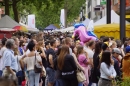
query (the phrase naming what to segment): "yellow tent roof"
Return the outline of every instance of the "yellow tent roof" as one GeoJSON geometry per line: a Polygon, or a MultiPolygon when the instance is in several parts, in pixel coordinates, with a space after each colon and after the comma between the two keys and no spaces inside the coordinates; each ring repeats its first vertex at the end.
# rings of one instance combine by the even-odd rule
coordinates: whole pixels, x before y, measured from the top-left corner
{"type": "MultiPolygon", "coordinates": [[[[99,36],[103,36],[114,37],[116,39],[120,39],[120,25],[118,24],[104,24],[106,25],[102,25],[96,26],[94,28],[94,32],[98,37],[99,38],[101,37],[99,36]]],[[[126,37],[130,37],[130,24],[127,24],[126,27],[126,37]]]]}
{"type": "MultiPolygon", "coordinates": [[[[94,28],[94,32],[114,32],[112,31],[116,32],[114,31],[120,31],[120,27],[119,24],[106,24],[104,25],[95,26],[94,28]]],[[[126,25],[126,31],[129,30],[130,30],[130,24],[126,25]]]]}

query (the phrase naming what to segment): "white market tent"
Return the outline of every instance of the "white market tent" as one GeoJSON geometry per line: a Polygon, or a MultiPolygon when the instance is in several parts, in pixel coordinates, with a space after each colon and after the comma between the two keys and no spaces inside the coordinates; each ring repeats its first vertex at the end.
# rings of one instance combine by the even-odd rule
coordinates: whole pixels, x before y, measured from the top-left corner
{"type": "Polygon", "coordinates": [[[68,32],[66,31],[70,32],[74,31],[74,26],[69,27],[64,29],[59,30],[62,32],[68,32]]]}
{"type": "MultiPolygon", "coordinates": [[[[116,11],[111,10],[111,23],[118,23],[119,25],[120,21],[120,16],[119,15],[114,12],[116,11]]],[[[107,24],[106,21],[107,16],[105,16],[99,20],[98,21],[94,23],[94,26],[98,25],[102,25],[107,24]]],[[[126,21],[126,25],[127,24],[130,22],[126,21]]]]}

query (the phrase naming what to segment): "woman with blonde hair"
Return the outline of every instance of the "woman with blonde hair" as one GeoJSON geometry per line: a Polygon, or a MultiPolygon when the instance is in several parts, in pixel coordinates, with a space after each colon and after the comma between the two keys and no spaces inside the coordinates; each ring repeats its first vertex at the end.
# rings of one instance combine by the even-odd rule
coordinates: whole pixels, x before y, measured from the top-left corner
{"type": "MultiPolygon", "coordinates": [[[[42,41],[38,41],[37,48],[36,46],[37,53],[38,51],[40,55],[42,60],[42,63],[45,69],[46,69],[47,65],[46,55],[44,49],[45,45],[44,40],[40,40],[42,41]]],[[[41,75],[41,79],[40,80],[42,79],[43,83],[42,82],[42,86],[45,86],[45,76],[41,75]]]]}
{"type": "Polygon", "coordinates": [[[62,78],[65,82],[66,84],[66,86],[78,86],[78,83],[76,73],[77,67],[75,62],[73,56],[72,57],[69,53],[69,47],[67,45],[63,45],[61,48],[60,54],[59,55],[57,59],[57,64],[58,68],[61,72],[62,78]]]}
{"type": "Polygon", "coordinates": [[[20,60],[22,59],[22,56],[19,55],[19,52],[17,47],[15,47],[14,50],[14,55],[17,61],[18,67],[18,69],[16,75],[18,79],[18,85],[22,85],[22,81],[26,80],[25,79],[25,75],[23,70],[21,66],[20,60]]]}

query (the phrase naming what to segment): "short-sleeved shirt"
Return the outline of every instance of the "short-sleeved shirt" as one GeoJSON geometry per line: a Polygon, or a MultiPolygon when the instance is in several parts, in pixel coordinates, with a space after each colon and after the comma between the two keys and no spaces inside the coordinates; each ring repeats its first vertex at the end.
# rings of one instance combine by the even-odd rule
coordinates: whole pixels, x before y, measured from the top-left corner
{"type": "Polygon", "coordinates": [[[2,47],[0,51],[0,57],[1,55],[0,62],[0,70],[4,69],[3,68],[3,55],[4,51],[8,48],[4,47],[2,47]]]}
{"type": "Polygon", "coordinates": [[[54,61],[55,58],[56,60],[56,55],[55,51],[51,48],[47,50],[47,67],[48,67],[52,68],[49,61],[49,55],[52,55],[54,61]]]}
{"type": "Polygon", "coordinates": [[[0,70],[4,69],[3,68],[3,55],[4,51],[8,48],[4,47],[2,47],[0,51],[0,57],[1,55],[0,62],[0,70]]]}
{"type": "Polygon", "coordinates": [[[5,69],[7,65],[8,66],[12,69],[16,71],[18,71],[18,69],[17,58],[15,58],[13,50],[9,49],[7,49],[4,51],[3,58],[4,67],[5,69]]]}
{"type": "Polygon", "coordinates": [[[89,58],[92,59],[93,59],[94,52],[89,48],[88,49],[85,45],[84,50],[86,52],[87,52],[89,58]]]}
{"type": "Polygon", "coordinates": [[[78,56],[78,61],[81,66],[86,67],[87,65],[86,66],[87,62],[87,59],[85,55],[86,54],[82,54],[78,56]]]}

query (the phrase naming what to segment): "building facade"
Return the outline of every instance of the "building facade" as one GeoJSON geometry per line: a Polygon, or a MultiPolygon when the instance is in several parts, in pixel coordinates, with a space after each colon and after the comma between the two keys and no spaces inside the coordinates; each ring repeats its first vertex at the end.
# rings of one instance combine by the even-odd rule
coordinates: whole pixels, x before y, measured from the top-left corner
{"type": "MultiPolygon", "coordinates": [[[[88,16],[88,18],[94,20],[95,23],[97,21],[106,15],[106,9],[107,11],[106,4],[106,0],[86,0],[86,13],[88,16]],[[103,4],[100,3],[103,1],[105,1],[105,3],[103,4]]],[[[109,5],[111,5],[111,9],[115,11],[118,11],[119,9],[119,0],[111,0],[111,4],[109,5]]]]}

